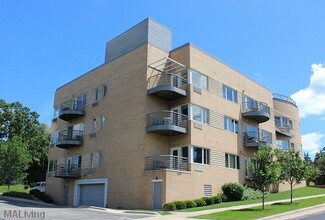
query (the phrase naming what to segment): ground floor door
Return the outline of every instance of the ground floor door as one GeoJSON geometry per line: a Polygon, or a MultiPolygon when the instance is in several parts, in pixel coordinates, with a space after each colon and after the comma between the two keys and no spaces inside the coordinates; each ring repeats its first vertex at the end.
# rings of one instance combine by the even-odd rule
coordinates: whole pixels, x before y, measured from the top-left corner
{"type": "Polygon", "coordinates": [[[162,208],[162,181],[154,181],[153,184],[153,210],[161,210],[162,208]]]}
{"type": "Polygon", "coordinates": [[[69,186],[68,185],[64,185],[64,192],[63,196],[64,200],[64,205],[68,206],[69,196],[69,186]]]}
{"type": "Polygon", "coordinates": [[[95,206],[99,207],[103,207],[105,205],[104,204],[105,184],[84,184],[80,185],[80,205],[95,206]]]}

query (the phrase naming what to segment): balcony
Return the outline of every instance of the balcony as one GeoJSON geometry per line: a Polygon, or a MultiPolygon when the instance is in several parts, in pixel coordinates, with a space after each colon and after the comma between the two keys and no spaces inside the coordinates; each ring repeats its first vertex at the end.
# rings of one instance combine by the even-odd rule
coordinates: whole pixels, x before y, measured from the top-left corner
{"type": "Polygon", "coordinates": [[[146,164],[145,170],[174,170],[189,171],[188,162],[188,158],[178,156],[168,155],[160,155],[156,156],[146,157],[146,164]]]}
{"type": "Polygon", "coordinates": [[[55,169],[55,172],[54,177],[66,179],[80,178],[81,176],[81,168],[76,165],[68,165],[62,164],[64,165],[57,165],[55,169]]]}
{"type": "Polygon", "coordinates": [[[273,94],[273,99],[278,101],[287,103],[292,105],[296,107],[297,107],[296,102],[291,98],[280,94],[274,93],[273,94]]]}
{"type": "Polygon", "coordinates": [[[147,131],[156,133],[168,136],[171,136],[179,134],[183,134],[187,133],[188,116],[172,111],[166,110],[161,111],[149,114],[148,113],[147,124],[147,131]]]}
{"type": "Polygon", "coordinates": [[[184,97],[187,96],[187,84],[188,86],[187,80],[177,75],[169,73],[160,73],[149,78],[148,81],[148,88],[147,93],[150,94],[156,95],[162,98],[169,100],[174,100],[180,97],[184,97]]]}
{"type": "Polygon", "coordinates": [[[56,143],[56,146],[64,149],[72,147],[79,146],[83,145],[83,131],[77,130],[62,130],[58,132],[58,139],[56,143]]]}
{"type": "Polygon", "coordinates": [[[71,100],[61,103],[61,105],[59,111],[59,118],[65,121],[68,121],[85,115],[85,108],[86,102],[84,101],[71,100]]]}
{"type": "Polygon", "coordinates": [[[272,145],[272,133],[262,130],[263,131],[258,131],[244,132],[244,147],[259,148],[257,147],[264,146],[268,146],[272,145]]]}
{"type": "Polygon", "coordinates": [[[242,105],[242,113],[243,117],[257,121],[258,123],[262,123],[268,121],[270,118],[270,110],[269,106],[265,103],[257,101],[251,101],[247,102],[243,102],[242,105]]]}
{"type": "Polygon", "coordinates": [[[294,136],[291,133],[291,128],[289,124],[280,123],[282,122],[279,119],[275,118],[275,129],[277,133],[291,138],[292,137],[294,136]]]}

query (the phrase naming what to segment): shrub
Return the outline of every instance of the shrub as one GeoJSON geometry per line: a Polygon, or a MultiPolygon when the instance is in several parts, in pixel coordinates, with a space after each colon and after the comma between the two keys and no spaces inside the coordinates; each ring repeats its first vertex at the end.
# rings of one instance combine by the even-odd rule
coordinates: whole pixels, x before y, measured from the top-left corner
{"type": "Polygon", "coordinates": [[[167,212],[168,211],[175,211],[176,209],[175,203],[173,202],[169,203],[165,203],[162,208],[163,208],[163,210],[167,212]]]}
{"type": "Polygon", "coordinates": [[[225,194],[221,194],[222,203],[223,202],[228,202],[229,200],[225,194]]]}
{"type": "Polygon", "coordinates": [[[214,203],[214,198],[212,197],[203,197],[202,199],[205,201],[206,205],[213,205],[214,203]]]}
{"type": "Polygon", "coordinates": [[[186,208],[193,208],[197,206],[195,202],[191,200],[186,200],[186,202],[185,200],[186,208]]]}
{"type": "Polygon", "coordinates": [[[224,193],[227,197],[229,201],[238,201],[242,200],[244,189],[245,191],[245,187],[241,184],[237,183],[227,183],[222,186],[223,195],[224,193]]]}
{"type": "Polygon", "coordinates": [[[186,209],[186,205],[185,201],[176,201],[174,202],[177,210],[186,209]]]}
{"type": "Polygon", "coordinates": [[[10,191],[11,192],[6,192],[1,195],[5,196],[19,198],[20,198],[26,199],[33,200],[33,196],[27,193],[22,192],[10,191]]]}
{"type": "Polygon", "coordinates": [[[223,194],[219,194],[215,196],[213,196],[214,202],[214,204],[218,204],[223,202],[222,201],[223,194]]]}
{"type": "Polygon", "coordinates": [[[28,189],[30,187],[28,185],[24,185],[24,189],[28,189]]]}
{"type": "Polygon", "coordinates": [[[38,194],[39,192],[40,194],[40,190],[36,189],[31,189],[29,192],[29,194],[34,195],[38,194]]]}
{"type": "Polygon", "coordinates": [[[196,203],[197,207],[205,206],[206,204],[206,202],[202,199],[197,199],[193,201],[196,203]]]}
{"type": "Polygon", "coordinates": [[[262,198],[262,192],[249,187],[245,187],[245,190],[244,190],[242,199],[245,200],[253,200],[257,199],[262,198]]]}
{"type": "Polygon", "coordinates": [[[43,192],[40,192],[34,195],[34,196],[40,200],[46,203],[53,203],[53,199],[52,199],[47,195],[43,192]]]}

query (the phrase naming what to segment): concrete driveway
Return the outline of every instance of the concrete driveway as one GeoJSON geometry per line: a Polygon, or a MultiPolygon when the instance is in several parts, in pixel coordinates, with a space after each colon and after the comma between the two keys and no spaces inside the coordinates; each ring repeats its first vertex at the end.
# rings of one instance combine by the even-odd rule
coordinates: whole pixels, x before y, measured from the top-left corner
{"type": "Polygon", "coordinates": [[[9,199],[4,197],[0,197],[0,220],[25,219],[23,220],[32,219],[43,219],[78,220],[88,220],[93,219],[100,220],[104,219],[113,220],[142,219],[140,218],[153,217],[149,214],[137,213],[125,213],[124,211],[116,210],[104,209],[86,208],[88,207],[80,208],[69,208],[50,205],[38,203],[34,203],[27,201],[22,201],[9,199]]]}

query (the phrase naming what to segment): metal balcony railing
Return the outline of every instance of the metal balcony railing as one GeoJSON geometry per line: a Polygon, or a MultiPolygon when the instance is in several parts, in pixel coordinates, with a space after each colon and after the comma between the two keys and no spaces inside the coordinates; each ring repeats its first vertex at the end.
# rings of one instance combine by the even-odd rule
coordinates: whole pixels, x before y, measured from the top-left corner
{"type": "Polygon", "coordinates": [[[188,84],[187,80],[180,76],[174,74],[168,73],[159,73],[159,74],[152,76],[148,79],[148,89],[151,89],[160,86],[171,86],[179,89],[186,90],[188,84]]]}
{"type": "Polygon", "coordinates": [[[60,165],[56,165],[54,177],[61,178],[80,178],[81,176],[81,169],[77,165],[73,165],[61,164],[60,165]]]}
{"type": "Polygon", "coordinates": [[[290,97],[275,93],[273,93],[273,99],[279,100],[280,101],[289,103],[297,107],[296,102],[291,98],[290,97]]]}
{"type": "Polygon", "coordinates": [[[58,132],[58,141],[81,141],[82,143],[83,139],[83,131],[79,130],[62,130],[58,132]]]}
{"type": "Polygon", "coordinates": [[[293,136],[291,132],[292,128],[292,122],[287,118],[279,117],[275,117],[275,124],[276,132],[279,133],[288,137],[292,137],[293,136]],[[282,118],[283,120],[280,119],[282,118]]]}
{"type": "Polygon", "coordinates": [[[151,132],[155,132],[159,133],[172,135],[178,133],[187,133],[188,116],[168,110],[162,110],[162,111],[149,114],[148,113],[147,124],[147,131],[151,132]]]}
{"type": "Polygon", "coordinates": [[[159,156],[154,156],[146,157],[146,165],[145,169],[148,170],[180,170],[187,171],[189,170],[188,165],[188,158],[178,156],[168,155],[157,155],[159,156]]]}
{"type": "Polygon", "coordinates": [[[272,144],[272,133],[262,130],[258,130],[260,131],[256,131],[244,132],[244,146],[249,147],[255,147],[264,146],[268,146],[272,144]]]}
{"type": "Polygon", "coordinates": [[[266,103],[257,101],[254,100],[254,101],[243,102],[242,105],[242,110],[243,116],[251,118],[261,123],[262,122],[268,121],[270,118],[270,108],[266,103]]]}
{"type": "Polygon", "coordinates": [[[148,94],[155,94],[166,99],[173,100],[181,96],[187,96],[187,91],[186,93],[188,83],[187,80],[177,75],[169,73],[160,73],[158,74],[150,77],[148,80],[147,84],[148,94]]]}
{"type": "Polygon", "coordinates": [[[83,131],[79,130],[71,130],[67,129],[69,130],[62,130],[58,132],[58,138],[56,144],[56,146],[62,148],[66,148],[74,146],[79,146],[83,144],[83,131]]]}
{"type": "Polygon", "coordinates": [[[82,116],[85,114],[84,109],[85,111],[86,102],[84,101],[73,100],[69,100],[62,103],[61,103],[59,111],[59,118],[63,119],[61,120],[66,120],[66,121],[77,117],[82,116]]]}

